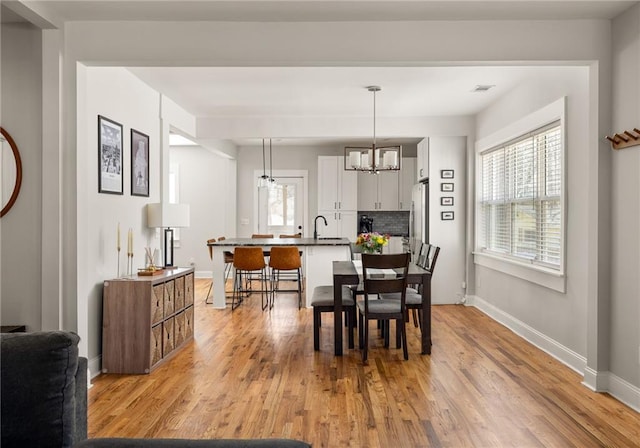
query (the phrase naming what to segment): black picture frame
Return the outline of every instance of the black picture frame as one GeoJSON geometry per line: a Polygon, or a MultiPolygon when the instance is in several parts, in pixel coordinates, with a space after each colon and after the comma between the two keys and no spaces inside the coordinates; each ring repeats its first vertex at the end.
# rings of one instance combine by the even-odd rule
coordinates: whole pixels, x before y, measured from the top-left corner
{"type": "Polygon", "coordinates": [[[122,124],[98,114],[98,192],[102,193],[123,195],[123,129],[122,124]]]}
{"type": "Polygon", "coordinates": [[[453,206],[454,204],[454,197],[450,196],[446,197],[441,197],[440,200],[440,205],[443,206],[453,206]]]}
{"type": "Polygon", "coordinates": [[[441,170],[440,173],[442,179],[453,179],[454,177],[454,170],[452,169],[443,169],[445,170],[441,170]]]}
{"type": "Polygon", "coordinates": [[[149,176],[149,136],[132,128],[130,132],[131,152],[131,196],[149,197],[149,185],[150,181],[149,176]]]}
{"type": "Polygon", "coordinates": [[[445,211],[441,212],[441,220],[446,221],[450,220],[454,220],[454,212],[452,211],[445,211]]]}
{"type": "Polygon", "coordinates": [[[454,190],[454,183],[451,183],[445,182],[440,184],[440,191],[443,192],[453,192],[454,190]]]}

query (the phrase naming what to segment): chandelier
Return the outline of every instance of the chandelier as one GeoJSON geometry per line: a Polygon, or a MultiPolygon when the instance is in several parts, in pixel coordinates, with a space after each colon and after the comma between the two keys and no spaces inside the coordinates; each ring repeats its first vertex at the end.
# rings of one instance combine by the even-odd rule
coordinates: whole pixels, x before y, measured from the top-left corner
{"type": "Polygon", "coordinates": [[[344,157],[344,169],[348,171],[361,171],[376,174],[382,171],[396,171],[400,170],[401,156],[402,148],[400,145],[390,146],[376,146],[376,92],[382,91],[380,86],[366,86],[367,90],[373,93],[373,141],[371,146],[363,147],[354,147],[346,146],[344,157]]]}

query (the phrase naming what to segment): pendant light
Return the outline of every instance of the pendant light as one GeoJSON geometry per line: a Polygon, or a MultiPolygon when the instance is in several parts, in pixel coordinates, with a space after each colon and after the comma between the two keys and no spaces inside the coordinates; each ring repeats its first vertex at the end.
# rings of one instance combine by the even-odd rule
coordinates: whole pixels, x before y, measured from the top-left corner
{"type": "Polygon", "coordinates": [[[269,142],[269,149],[270,167],[269,184],[270,186],[274,186],[276,185],[276,181],[274,177],[273,176],[273,171],[272,150],[272,140],[270,137],[269,142]]]}
{"type": "Polygon", "coordinates": [[[269,176],[266,175],[266,165],[265,140],[263,137],[262,142],[262,148],[263,170],[263,175],[259,177],[258,183],[258,187],[266,187],[270,184],[270,180],[269,176]]]}
{"type": "Polygon", "coordinates": [[[366,86],[367,90],[373,93],[373,141],[371,146],[365,147],[345,147],[344,154],[344,169],[348,171],[361,171],[376,174],[383,171],[396,171],[400,170],[401,156],[402,149],[401,145],[378,147],[376,143],[376,92],[382,91],[380,86],[366,86]]]}

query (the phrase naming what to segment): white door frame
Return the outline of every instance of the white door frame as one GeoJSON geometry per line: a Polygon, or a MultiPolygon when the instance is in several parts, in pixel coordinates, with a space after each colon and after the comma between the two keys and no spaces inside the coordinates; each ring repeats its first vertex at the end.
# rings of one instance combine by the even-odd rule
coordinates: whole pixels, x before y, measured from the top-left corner
{"type": "MultiPolygon", "coordinates": [[[[274,170],[272,174],[274,178],[281,177],[298,177],[302,178],[302,190],[301,194],[304,199],[303,212],[303,237],[308,237],[309,235],[308,229],[309,225],[309,211],[308,184],[308,170],[274,170]]],[[[254,185],[253,189],[254,193],[253,198],[253,233],[260,233],[258,230],[258,205],[259,201],[258,184],[258,179],[262,174],[262,170],[254,170],[254,185]]]]}

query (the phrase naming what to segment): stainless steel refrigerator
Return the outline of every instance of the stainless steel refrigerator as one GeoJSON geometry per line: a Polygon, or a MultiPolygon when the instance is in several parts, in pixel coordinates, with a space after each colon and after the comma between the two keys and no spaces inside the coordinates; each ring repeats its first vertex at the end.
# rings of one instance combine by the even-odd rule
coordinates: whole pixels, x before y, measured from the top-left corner
{"type": "Polygon", "coordinates": [[[409,237],[410,248],[412,253],[419,249],[422,242],[429,243],[429,181],[426,179],[413,186],[412,193],[412,202],[410,214],[410,233],[409,237]]]}

